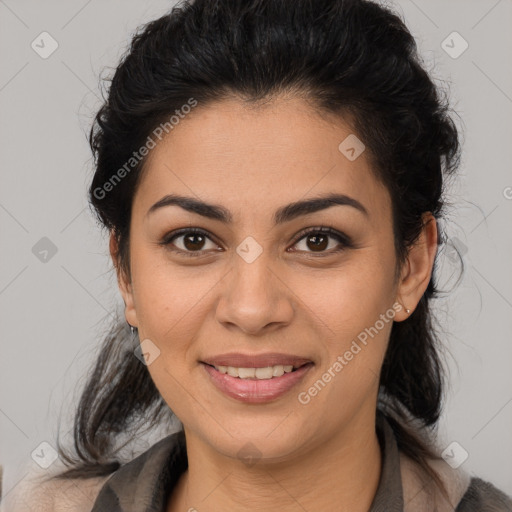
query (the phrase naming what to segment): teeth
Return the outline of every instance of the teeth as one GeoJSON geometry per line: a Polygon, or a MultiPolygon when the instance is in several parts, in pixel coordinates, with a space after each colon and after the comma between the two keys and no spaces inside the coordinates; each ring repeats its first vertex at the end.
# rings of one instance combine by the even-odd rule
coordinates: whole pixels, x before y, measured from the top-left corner
{"type": "Polygon", "coordinates": [[[234,377],[239,377],[238,368],[230,367],[225,367],[226,369],[225,373],[227,373],[231,376],[234,377]]]}
{"type": "Polygon", "coordinates": [[[227,374],[233,377],[237,377],[243,379],[260,379],[258,380],[270,379],[273,377],[279,377],[286,373],[290,373],[293,369],[293,365],[275,365],[275,366],[256,368],[241,368],[229,366],[217,366],[215,367],[220,373],[227,374]]]}

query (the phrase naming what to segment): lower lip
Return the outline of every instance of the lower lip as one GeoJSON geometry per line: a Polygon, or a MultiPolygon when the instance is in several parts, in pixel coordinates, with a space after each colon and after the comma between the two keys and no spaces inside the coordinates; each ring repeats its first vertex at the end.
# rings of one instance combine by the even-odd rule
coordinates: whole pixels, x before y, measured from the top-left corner
{"type": "Polygon", "coordinates": [[[289,391],[303,379],[305,375],[313,365],[313,363],[309,363],[292,372],[286,373],[279,377],[274,377],[271,379],[242,379],[221,373],[213,367],[203,363],[202,364],[214,384],[220,391],[233,398],[246,403],[262,403],[271,401],[283,395],[289,391]]]}

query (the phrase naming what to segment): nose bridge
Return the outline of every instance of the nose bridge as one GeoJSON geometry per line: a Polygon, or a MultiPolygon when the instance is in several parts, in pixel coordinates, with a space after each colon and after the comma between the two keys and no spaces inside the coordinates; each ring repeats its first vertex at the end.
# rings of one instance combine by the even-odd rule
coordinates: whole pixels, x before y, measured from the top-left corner
{"type": "Polygon", "coordinates": [[[253,237],[248,237],[239,244],[234,255],[232,271],[228,273],[226,284],[217,311],[217,317],[220,322],[234,324],[244,331],[255,333],[270,324],[288,322],[291,318],[293,311],[284,287],[272,269],[270,258],[270,251],[265,250],[253,237]]]}

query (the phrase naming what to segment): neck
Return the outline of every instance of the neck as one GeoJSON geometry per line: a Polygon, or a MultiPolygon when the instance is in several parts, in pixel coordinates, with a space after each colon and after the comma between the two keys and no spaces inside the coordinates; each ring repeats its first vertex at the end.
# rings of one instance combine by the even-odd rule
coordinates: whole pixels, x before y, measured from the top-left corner
{"type": "Polygon", "coordinates": [[[192,433],[186,432],[188,470],[183,474],[173,492],[168,508],[168,512],[195,510],[205,512],[223,510],[246,510],[249,503],[251,510],[271,512],[294,512],[301,509],[313,512],[336,510],[355,512],[368,512],[378,487],[382,463],[380,446],[375,429],[375,416],[356,419],[342,431],[324,442],[304,451],[293,459],[278,463],[261,460],[250,467],[241,461],[219,455],[192,433]]]}

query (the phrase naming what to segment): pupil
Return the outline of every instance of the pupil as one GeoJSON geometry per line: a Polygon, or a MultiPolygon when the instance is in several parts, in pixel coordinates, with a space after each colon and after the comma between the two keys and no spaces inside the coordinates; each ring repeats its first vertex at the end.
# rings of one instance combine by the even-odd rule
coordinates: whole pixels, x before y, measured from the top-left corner
{"type": "Polygon", "coordinates": [[[199,250],[201,249],[203,244],[204,244],[204,239],[203,235],[199,234],[190,234],[184,238],[184,244],[187,249],[194,250],[199,250]],[[191,242],[190,244],[190,241],[195,239],[199,239],[202,241],[198,242],[191,242]]]}
{"type": "MultiPolygon", "coordinates": [[[[324,249],[327,247],[328,243],[326,243],[327,239],[328,238],[324,235],[320,234],[321,235],[311,235],[308,239],[308,243],[312,240],[314,240],[313,245],[314,243],[313,247],[316,251],[316,249],[324,249]],[[322,239],[322,242],[319,242],[319,239],[322,239]]],[[[312,248],[311,246],[310,249],[312,248]]]]}

